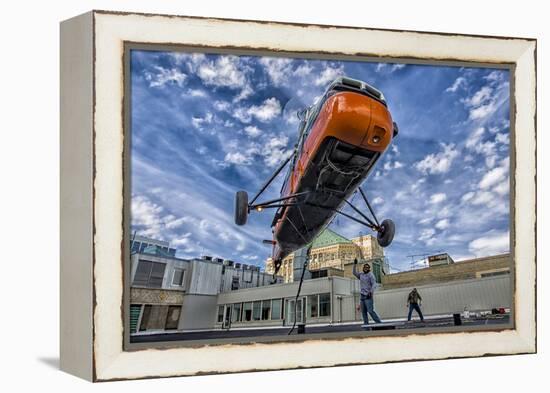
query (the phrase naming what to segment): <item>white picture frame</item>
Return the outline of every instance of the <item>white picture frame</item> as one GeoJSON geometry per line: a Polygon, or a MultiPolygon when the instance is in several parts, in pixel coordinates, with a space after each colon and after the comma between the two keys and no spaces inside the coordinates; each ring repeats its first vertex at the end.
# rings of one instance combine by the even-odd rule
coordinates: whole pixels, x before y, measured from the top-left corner
{"type": "Polygon", "coordinates": [[[526,353],[536,353],[536,39],[488,37],[348,27],[322,26],[175,16],[93,11],[61,23],[61,369],[91,381],[98,381],[299,368],[526,353]],[[511,82],[514,104],[512,119],[515,138],[511,138],[512,162],[511,212],[512,254],[514,262],[514,328],[499,331],[437,333],[387,337],[345,338],[272,343],[209,345],[162,349],[141,349],[125,350],[123,301],[124,285],[124,169],[124,43],[137,43],[194,47],[207,47],[299,53],[317,53],[378,58],[388,61],[439,62],[470,62],[513,65],[511,82]]]}

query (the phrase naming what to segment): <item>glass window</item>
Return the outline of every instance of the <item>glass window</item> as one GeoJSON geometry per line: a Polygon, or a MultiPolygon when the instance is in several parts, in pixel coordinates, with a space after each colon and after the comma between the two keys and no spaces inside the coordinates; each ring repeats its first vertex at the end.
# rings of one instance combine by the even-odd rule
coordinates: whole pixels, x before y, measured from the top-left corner
{"type": "Polygon", "coordinates": [[[311,295],[307,296],[307,317],[310,318],[316,318],[319,316],[318,309],[318,295],[311,295]]]}
{"type": "Polygon", "coordinates": [[[277,320],[281,319],[281,307],[282,303],[281,299],[273,299],[272,302],[271,319],[273,320],[277,320]]]}
{"type": "Polygon", "coordinates": [[[163,280],[165,268],[166,265],[161,263],[152,263],[152,268],[148,286],[154,287],[157,288],[161,288],[163,280]]]}
{"type": "Polygon", "coordinates": [[[243,321],[251,321],[252,319],[252,302],[245,302],[243,306],[243,313],[242,318],[243,316],[243,321]]]}
{"type": "Polygon", "coordinates": [[[217,321],[218,323],[222,323],[223,321],[224,311],[224,307],[223,305],[219,305],[218,307],[217,316],[217,321]]]}
{"type": "Polygon", "coordinates": [[[323,317],[328,316],[330,316],[331,312],[330,293],[326,293],[324,294],[320,294],[319,297],[319,316],[323,317]]]}
{"type": "Polygon", "coordinates": [[[264,320],[269,320],[270,318],[271,304],[271,300],[263,300],[262,302],[262,306],[261,319],[264,320]]]}
{"type": "Polygon", "coordinates": [[[152,305],[145,305],[144,308],[142,316],[141,323],[139,329],[141,331],[147,330],[150,317],[152,308],[152,305]]]}
{"type": "Polygon", "coordinates": [[[256,320],[260,320],[261,314],[261,302],[257,301],[255,302],[253,302],[253,319],[256,320]]]}
{"type": "Polygon", "coordinates": [[[161,288],[163,280],[165,268],[165,264],[161,263],[146,261],[142,261],[140,260],[135,274],[133,284],[137,286],[144,286],[157,288],[161,288]]]}
{"type": "Polygon", "coordinates": [[[131,246],[131,253],[133,254],[138,252],[139,251],[140,243],[141,242],[134,241],[131,246]]]}
{"type": "Polygon", "coordinates": [[[181,286],[183,285],[184,271],[183,269],[175,268],[172,282],[173,285],[181,286]]]}
{"type": "Polygon", "coordinates": [[[240,322],[241,320],[241,310],[242,304],[240,303],[235,303],[237,304],[233,304],[233,309],[231,322],[240,322]]]}

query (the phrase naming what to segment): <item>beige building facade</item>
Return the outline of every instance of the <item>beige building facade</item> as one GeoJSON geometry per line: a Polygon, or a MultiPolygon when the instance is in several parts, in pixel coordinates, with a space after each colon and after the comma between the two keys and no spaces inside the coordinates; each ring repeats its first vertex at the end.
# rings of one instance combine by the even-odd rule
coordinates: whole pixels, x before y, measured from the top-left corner
{"type": "Polygon", "coordinates": [[[407,287],[472,279],[476,279],[502,275],[507,275],[511,272],[512,262],[510,254],[506,254],[484,257],[446,264],[431,266],[426,268],[385,275],[382,279],[382,285],[384,289],[390,289],[407,287]]]}

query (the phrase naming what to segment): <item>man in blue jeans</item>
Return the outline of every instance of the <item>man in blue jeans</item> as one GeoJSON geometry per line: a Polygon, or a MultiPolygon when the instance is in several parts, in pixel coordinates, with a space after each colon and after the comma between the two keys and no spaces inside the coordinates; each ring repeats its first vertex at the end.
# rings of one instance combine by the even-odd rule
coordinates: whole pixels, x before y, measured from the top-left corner
{"type": "Polygon", "coordinates": [[[412,313],[413,310],[416,310],[419,315],[421,322],[424,322],[424,318],[420,307],[422,300],[422,298],[415,287],[413,290],[409,293],[407,301],[407,307],[409,308],[408,317],[408,321],[411,321],[412,313]]]}
{"type": "Polygon", "coordinates": [[[381,321],[374,309],[374,303],[373,299],[374,289],[376,282],[374,275],[370,270],[371,269],[369,264],[363,264],[363,273],[357,273],[356,267],[358,261],[354,258],[353,275],[360,280],[360,302],[362,315],[364,323],[363,327],[369,324],[368,317],[369,313],[376,323],[381,323],[381,321]]]}

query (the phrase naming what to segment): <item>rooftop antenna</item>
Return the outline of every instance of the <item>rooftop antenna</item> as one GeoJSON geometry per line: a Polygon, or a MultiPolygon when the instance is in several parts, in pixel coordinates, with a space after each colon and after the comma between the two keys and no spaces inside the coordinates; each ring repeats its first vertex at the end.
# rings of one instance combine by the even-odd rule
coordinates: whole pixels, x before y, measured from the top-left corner
{"type": "Polygon", "coordinates": [[[426,252],[418,254],[407,255],[406,257],[411,258],[410,266],[410,270],[412,270],[417,269],[416,264],[418,262],[424,259],[424,263],[425,267],[429,267],[427,265],[427,257],[434,254],[444,252],[441,250],[437,250],[430,252],[426,252]]]}

